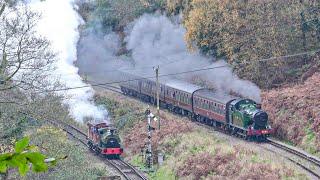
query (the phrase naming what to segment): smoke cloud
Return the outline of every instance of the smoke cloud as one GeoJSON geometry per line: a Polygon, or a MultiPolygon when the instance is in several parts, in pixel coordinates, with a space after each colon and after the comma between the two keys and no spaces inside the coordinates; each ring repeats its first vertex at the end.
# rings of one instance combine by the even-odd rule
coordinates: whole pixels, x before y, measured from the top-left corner
{"type": "MultiPolygon", "coordinates": [[[[42,15],[39,23],[37,27],[37,33],[51,41],[53,51],[57,53],[57,60],[55,64],[56,69],[53,73],[53,78],[60,77],[63,84],[68,88],[82,86],[86,85],[78,74],[78,68],[74,67],[74,63],[77,59],[77,51],[76,47],[79,37],[78,26],[83,22],[74,8],[74,0],[49,0],[43,1],[37,0],[33,0],[28,4],[32,9],[38,12],[42,15]]],[[[63,94],[68,98],[63,102],[68,105],[70,109],[70,115],[80,122],[86,117],[98,120],[105,120],[108,114],[106,110],[100,107],[95,106],[92,100],[94,93],[92,87],[69,90],[63,94]]]]}
{"type": "Polygon", "coordinates": [[[260,89],[254,84],[248,81],[242,80],[236,76],[226,62],[222,60],[211,59],[201,55],[197,50],[191,53],[187,47],[184,37],[186,31],[183,26],[179,23],[179,18],[171,19],[163,15],[155,14],[145,14],[136,20],[126,28],[126,35],[125,40],[127,49],[131,52],[131,59],[115,56],[116,52],[119,47],[119,37],[114,33],[109,33],[104,37],[98,37],[96,33],[87,33],[80,42],[79,53],[87,57],[84,59],[80,59],[80,69],[89,73],[100,74],[98,81],[106,80],[110,74],[106,72],[117,69],[125,69],[127,72],[131,67],[130,73],[139,74],[143,76],[154,76],[154,71],[152,66],[160,65],[160,74],[177,73],[196,69],[207,68],[222,66],[227,66],[222,68],[217,68],[210,70],[179,75],[170,78],[176,78],[190,81],[194,77],[198,77],[208,83],[220,92],[228,93],[233,92],[260,102],[260,89]],[[93,60],[89,62],[86,59],[93,60]]]}

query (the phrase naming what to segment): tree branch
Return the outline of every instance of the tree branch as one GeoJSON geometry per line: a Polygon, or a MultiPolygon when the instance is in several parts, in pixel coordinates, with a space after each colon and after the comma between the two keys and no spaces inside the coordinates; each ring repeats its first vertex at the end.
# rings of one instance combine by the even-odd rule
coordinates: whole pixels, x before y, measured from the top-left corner
{"type": "Polygon", "coordinates": [[[4,3],[1,8],[0,11],[0,16],[1,16],[5,9],[5,3],[4,3]]]}
{"type": "Polygon", "coordinates": [[[21,58],[21,47],[23,38],[22,36],[19,42],[17,53],[18,66],[15,71],[4,80],[5,82],[10,80],[17,72],[18,74],[18,72],[20,69],[23,62],[21,58]]]}

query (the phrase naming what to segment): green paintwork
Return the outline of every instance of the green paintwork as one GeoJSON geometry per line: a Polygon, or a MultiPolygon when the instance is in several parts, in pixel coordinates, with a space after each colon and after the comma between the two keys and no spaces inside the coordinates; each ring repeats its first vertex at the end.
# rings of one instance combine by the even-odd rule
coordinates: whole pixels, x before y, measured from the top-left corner
{"type": "Polygon", "coordinates": [[[100,129],[99,132],[101,137],[101,141],[104,143],[106,143],[109,139],[113,138],[117,140],[120,144],[120,140],[121,141],[118,134],[115,130],[111,133],[110,129],[106,128],[102,128],[104,129],[100,129]]]}
{"type": "Polygon", "coordinates": [[[241,104],[231,112],[233,120],[233,124],[234,124],[240,127],[244,127],[245,129],[249,128],[247,127],[252,124],[253,120],[254,113],[257,109],[257,108],[255,104],[251,102],[247,103],[244,101],[245,102],[240,102],[241,104]]]}

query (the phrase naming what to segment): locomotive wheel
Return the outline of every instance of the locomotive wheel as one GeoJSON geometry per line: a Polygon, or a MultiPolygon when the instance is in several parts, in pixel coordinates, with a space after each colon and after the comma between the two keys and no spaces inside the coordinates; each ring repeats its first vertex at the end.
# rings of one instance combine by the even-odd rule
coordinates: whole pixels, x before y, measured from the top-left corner
{"type": "Polygon", "coordinates": [[[229,132],[229,129],[227,125],[225,125],[221,128],[223,129],[225,133],[229,134],[230,130],[229,132]]]}
{"type": "Polygon", "coordinates": [[[244,138],[246,140],[248,140],[249,136],[248,138],[248,135],[245,135],[244,138]]]}
{"type": "Polygon", "coordinates": [[[234,126],[231,130],[231,134],[233,135],[237,135],[237,131],[238,131],[234,126]]]}
{"type": "Polygon", "coordinates": [[[100,148],[97,147],[96,150],[96,152],[98,155],[102,153],[101,152],[100,148]]]}

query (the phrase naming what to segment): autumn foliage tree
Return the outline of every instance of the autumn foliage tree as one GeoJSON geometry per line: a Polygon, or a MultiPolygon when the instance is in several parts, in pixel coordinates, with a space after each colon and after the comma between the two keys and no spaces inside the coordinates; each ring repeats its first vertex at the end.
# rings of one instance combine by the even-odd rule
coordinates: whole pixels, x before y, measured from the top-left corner
{"type": "Polygon", "coordinates": [[[95,19],[98,17],[104,27],[111,27],[114,29],[118,30],[124,27],[135,19],[144,13],[151,13],[162,7],[164,3],[163,0],[97,0],[93,2],[96,9],[92,18],[95,19]]]}
{"type": "MultiPolygon", "coordinates": [[[[185,26],[187,30],[186,39],[190,48],[197,47],[205,54],[220,57],[225,57],[235,68],[240,76],[247,78],[256,82],[263,86],[267,86],[282,80],[276,77],[286,78],[283,72],[291,68],[286,65],[292,65],[301,66],[307,63],[293,63],[290,58],[288,63],[280,60],[269,63],[262,63],[258,60],[287,55],[320,48],[319,42],[317,38],[319,33],[319,16],[315,15],[319,8],[319,2],[313,1],[304,2],[297,0],[290,1],[282,0],[283,1],[269,0],[260,1],[248,0],[239,1],[231,0],[192,0],[190,5],[189,12],[185,13],[185,26]],[[272,67],[268,71],[277,76],[267,79],[271,73],[265,73],[266,67],[272,67]],[[273,67],[287,67],[276,71],[273,67]],[[261,79],[267,80],[261,84],[261,79]],[[260,74],[263,76],[256,76],[260,74]]],[[[306,57],[299,57],[300,60],[306,57]]]]}

